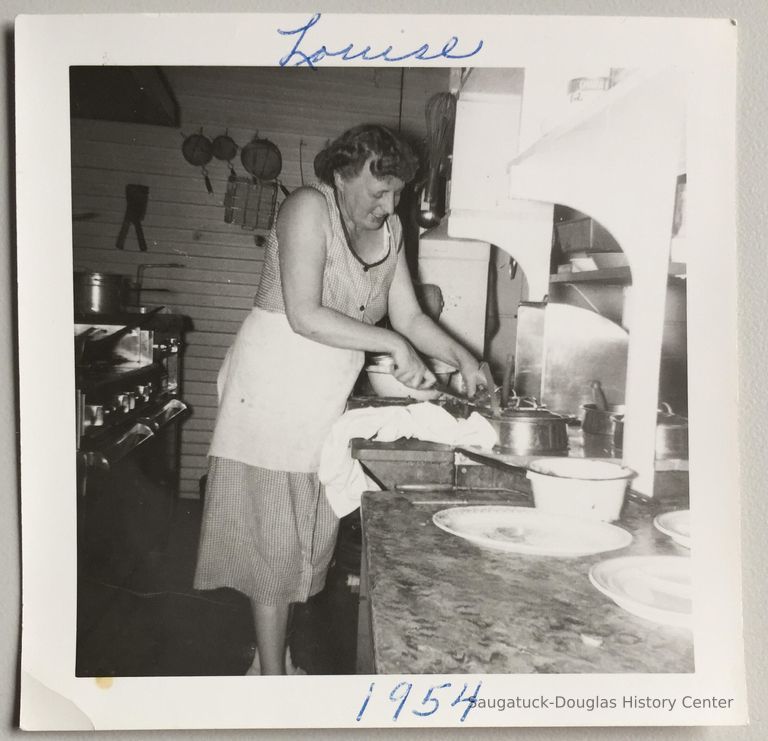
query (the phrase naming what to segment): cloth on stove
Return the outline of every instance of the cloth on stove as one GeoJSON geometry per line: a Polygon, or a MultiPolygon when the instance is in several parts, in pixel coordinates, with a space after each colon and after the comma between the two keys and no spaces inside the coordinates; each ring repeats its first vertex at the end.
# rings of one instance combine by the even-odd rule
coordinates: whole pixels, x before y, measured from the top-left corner
{"type": "Polygon", "coordinates": [[[475,411],[466,419],[457,419],[440,406],[429,402],[423,402],[405,406],[366,407],[346,412],[333,426],[321,450],[318,474],[330,506],[338,517],[343,517],[359,507],[361,495],[365,490],[380,490],[379,486],[366,474],[359,462],[351,457],[349,442],[355,438],[373,439],[379,442],[392,442],[401,438],[412,438],[449,445],[472,445],[489,448],[497,443],[497,434],[492,425],[475,411]]]}

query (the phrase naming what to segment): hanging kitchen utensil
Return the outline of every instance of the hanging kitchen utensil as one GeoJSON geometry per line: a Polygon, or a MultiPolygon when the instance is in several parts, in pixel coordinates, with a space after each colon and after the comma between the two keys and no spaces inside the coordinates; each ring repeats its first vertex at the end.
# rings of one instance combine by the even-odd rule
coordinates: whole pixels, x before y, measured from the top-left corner
{"type": "Polygon", "coordinates": [[[232,161],[237,153],[238,147],[234,140],[229,136],[227,131],[225,134],[217,136],[212,143],[212,151],[213,157],[228,163],[230,172],[227,183],[224,200],[225,214],[224,219],[226,224],[233,222],[233,205],[234,201],[237,177],[233,166],[232,161]]]}
{"type": "Polygon", "coordinates": [[[417,214],[417,220],[420,226],[429,228],[439,223],[445,213],[445,204],[444,181],[447,174],[447,158],[452,147],[456,110],[456,97],[450,93],[436,93],[428,100],[425,110],[427,133],[427,145],[429,161],[429,171],[421,199],[428,206],[417,214]]]}
{"type": "Polygon", "coordinates": [[[212,142],[212,156],[219,160],[226,161],[231,163],[238,151],[238,147],[234,140],[226,133],[214,138],[212,142]]]}
{"type": "Polygon", "coordinates": [[[213,189],[205,166],[210,162],[213,156],[213,145],[210,139],[202,134],[202,128],[200,132],[186,137],[182,145],[182,153],[187,162],[196,167],[200,167],[204,176],[205,185],[209,194],[213,194],[213,189]]]}
{"type": "Polygon", "coordinates": [[[235,204],[237,196],[238,178],[232,166],[230,164],[230,173],[227,182],[224,200],[224,219],[225,223],[232,223],[234,219],[235,208],[235,204]]]}
{"type": "Polygon", "coordinates": [[[282,157],[280,151],[275,144],[266,139],[260,139],[257,134],[241,151],[241,162],[246,171],[254,177],[256,181],[271,181],[277,179],[282,169],[282,157]]]}
{"type": "Polygon", "coordinates": [[[227,185],[227,191],[224,201],[224,216],[225,222],[238,224],[244,229],[262,229],[268,231],[272,226],[276,210],[278,181],[260,181],[254,177],[230,176],[227,185]]]}
{"type": "Polygon", "coordinates": [[[149,189],[146,185],[128,184],[125,189],[127,205],[125,215],[116,242],[117,249],[123,249],[128,230],[131,224],[134,226],[139,247],[141,251],[147,251],[147,245],[145,240],[141,223],[146,213],[149,189]]]}

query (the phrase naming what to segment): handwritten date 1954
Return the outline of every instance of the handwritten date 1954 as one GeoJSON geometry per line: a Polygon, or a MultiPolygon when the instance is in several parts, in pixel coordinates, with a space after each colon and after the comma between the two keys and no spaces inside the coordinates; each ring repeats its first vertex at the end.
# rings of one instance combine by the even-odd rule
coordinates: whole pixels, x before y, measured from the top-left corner
{"type": "Polygon", "coordinates": [[[315,13],[304,25],[291,29],[276,29],[280,35],[296,37],[293,46],[289,52],[279,60],[280,66],[305,66],[313,67],[324,58],[337,57],[344,61],[371,61],[398,62],[410,59],[427,61],[442,58],[450,60],[466,59],[479,53],[483,46],[483,40],[478,41],[474,50],[464,53],[454,52],[459,43],[459,39],[453,35],[438,51],[431,51],[429,43],[423,43],[417,48],[404,53],[396,54],[391,44],[376,52],[372,51],[370,44],[357,50],[352,42],[337,50],[330,50],[326,45],[322,44],[313,49],[314,44],[307,41],[308,32],[317,25],[321,17],[321,13],[315,13]]]}
{"type": "MultiPolygon", "coordinates": [[[[449,689],[452,685],[449,681],[441,684],[430,686],[417,707],[411,709],[411,713],[416,716],[423,717],[431,716],[439,710],[440,702],[437,696],[438,691],[449,689]]],[[[392,720],[397,721],[413,689],[413,682],[401,681],[389,692],[389,700],[396,704],[392,720]]],[[[465,682],[457,695],[450,702],[450,706],[454,707],[463,703],[465,707],[459,719],[462,723],[477,703],[477,697],[482,683],[478,683],[472,694],[466,695],[468,686],[465,682]]],[[[362,719],[367,709],[374,692],[375,681],[369,685],[367,694],[356,716],[357,722],[362,719]]]]}

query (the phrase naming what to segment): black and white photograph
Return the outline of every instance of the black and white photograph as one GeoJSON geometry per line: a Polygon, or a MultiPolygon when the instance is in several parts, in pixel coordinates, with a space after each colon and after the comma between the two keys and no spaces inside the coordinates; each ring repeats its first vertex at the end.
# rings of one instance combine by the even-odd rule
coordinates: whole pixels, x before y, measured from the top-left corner
{"type": "Polygon", "coordinates": [[[17,28],[18,117],[19,295],[25,597],[21,723],[30,728],[192,728],[465,725],[736,725],[746,716],[741,643],[735,423],[728,391],[735,314],[734,93],[735,33],[727,20],[538,18],[439,16],[428,29],[413,16],[281,15],[26,17],[17,28]],[[189,41],[206,26],[259,35],[248,51],[222,41],[193,51],[189,41]],[[27,123],[48,94],[54,126],[45,156],[27,123]],[[30,460],[41,445],[59,465],[57,502],[49,508],[44,469],[30,460]],[[47,67],[29,62],[54,34],[66,39],[47,67]],[[53,576],[40,567],[53,552],[62,562],[56,600],[46,590],[53,576]],[[28,255],[46,233],[54,242],[45,265],[28,255]],[[291,693],[313,693],[304,718],[291,713],[291,693]],[[220,709],[202,708],[211,688],[226,690],[220,709]],[[46,408],[32,391],[45,376],[53,406],[46,408]],[[718,92],[721,117],[712,117],[711,90],[718,92]],[[150,40],[140,51],[131,43],[132,32],[150,40]]]}

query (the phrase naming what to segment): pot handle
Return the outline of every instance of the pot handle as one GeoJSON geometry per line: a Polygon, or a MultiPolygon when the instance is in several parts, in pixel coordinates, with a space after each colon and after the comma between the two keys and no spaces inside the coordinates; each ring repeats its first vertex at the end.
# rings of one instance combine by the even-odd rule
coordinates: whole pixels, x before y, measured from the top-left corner
{"type": "Polygon", "coordinates": [[[593,400],[596,406],[599,411],[606,411],[608,408],[607,400],[600,381],[594,379],[590,385],[592,390],[593,400]]]}
{"type": "Polygon", "coordinates": [[[541,407],[535,397],[518,397],[515,392],[512,400],[514,401],[513,408],[517,410],[527,408],[533,409],[535,410],[541,408],[541,407]],[[528,407],[522,406],[528,404],[528,407]]]}

